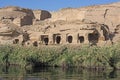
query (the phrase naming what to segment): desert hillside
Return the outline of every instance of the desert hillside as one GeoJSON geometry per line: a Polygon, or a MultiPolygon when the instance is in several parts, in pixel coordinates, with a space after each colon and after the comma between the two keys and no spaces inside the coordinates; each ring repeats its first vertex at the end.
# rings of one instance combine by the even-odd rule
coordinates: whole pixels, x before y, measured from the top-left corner
{"type": "Polygon", "coordinates": [[[114,3],[102,5],[89,6],[80,8],[65,8],[55,12],[51,12],[44,10],[34,10],[11,6],[0,8],[0,44],[18,44],[26,46],[31,46],[31,45],[35,46],[46,45],[67,44],[74,44],[79,45],[83,44],[96,45],[103,45],[112,44],[116,43],[120,41],[120,2],[116,3],[114,3]]]}

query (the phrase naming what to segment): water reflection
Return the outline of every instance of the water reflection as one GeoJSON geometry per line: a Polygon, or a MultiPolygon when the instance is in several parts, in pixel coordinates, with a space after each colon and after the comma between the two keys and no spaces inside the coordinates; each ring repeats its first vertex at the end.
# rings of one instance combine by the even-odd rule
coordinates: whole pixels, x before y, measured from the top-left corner
{"type": "Polygon", "coordinates": [[[109,74],[109,78],[117,78],[117,71],[115,70],[111,71],[109,74]]]}
{"type": "Polygon", "coordinates": [[[6,74],[8,74],[9,70],[8,72],[9,68],[9,66],[6,66],[2,68],[2,72],[6,74]]]}
{"type": "Polygon", "coordinates": [[[58,68],[51,67],[47,68],[41,68],[41,67],[33,69],[34,70],[27,70],[27,71],[19,67],[11,66],[9,67],[0,67],[0,80],[120,80],[120,71],[113,70],[113,71],[110,70],[98,72],[97,71],[83,70],[79,68],[70,68],[66,69],[58,68]]]}

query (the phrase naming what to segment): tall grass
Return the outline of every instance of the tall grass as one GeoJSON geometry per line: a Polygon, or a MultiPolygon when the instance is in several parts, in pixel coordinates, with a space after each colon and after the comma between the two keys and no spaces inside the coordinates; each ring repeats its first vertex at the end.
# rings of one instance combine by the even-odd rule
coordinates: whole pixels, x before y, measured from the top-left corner
{"type": "Polygon", "coordinates": [[[51,47],[47,46],[39,47],[40,48],[32,47],[15,46],[3,45],[5,46],[1,45],[0,48],[0,64],[6,64],[6,61],[10,63],[12,65],[20,65],[24,67],[30,64],[33,66],[39,65],[40,66],[53,66],[70,67],[74,67],[91,68],[97,69],[102,68],[109,68],[120,69],[120,44],[115,44],[115,45],[100,47],[89,47],[87,46],[74,48],[67,46],[51,47]]]}

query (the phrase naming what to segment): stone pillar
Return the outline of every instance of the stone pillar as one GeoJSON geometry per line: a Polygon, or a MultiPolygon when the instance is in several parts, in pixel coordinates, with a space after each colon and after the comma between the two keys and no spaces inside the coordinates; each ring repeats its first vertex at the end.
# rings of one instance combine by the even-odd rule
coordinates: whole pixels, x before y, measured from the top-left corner
{"type": "Polygon", "coordinates": [[[49,34],[49,38],[48,36],[49,40],[48,44],[53,44],[53,34],[49,34]]]}
{"type": "Polygon", "coordinates": [[[78,34],[76,33],[72,35],[73,39],[72,43],[75,44],[77,44],[78,40],[78,34]]]}
{"type": "Polygon", "coordinates": [[[88,33],[86,33],[84,37],[84,42],[85,44],[89,44],[88,35],[88,33]]]}
{"type": "Polygon", "coordinates": [[[66,44],[67,43],[66,40],[66,34],[62,34],[61,37],[61,44],[66,44]]]}
{"type": "Polygon", "coordinates": [[[105,39],[103,34],[103,30],[102,30],[99,32],[100,34],[99,40],[101,41],[104,41],[105,39]]]}

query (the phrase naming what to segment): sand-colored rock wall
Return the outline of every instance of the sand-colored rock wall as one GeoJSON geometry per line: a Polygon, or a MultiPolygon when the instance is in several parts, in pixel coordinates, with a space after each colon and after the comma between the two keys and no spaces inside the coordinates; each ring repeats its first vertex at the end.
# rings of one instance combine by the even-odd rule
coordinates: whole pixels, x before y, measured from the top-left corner
{"type": "Polygon", "coordinates": [[[58,45],[73,44],[77,45],[88,44],[91,46],[96,45],[101,45],[112,44],[116,43],[120,41],[120,2],[116,3],[112,3],[112,4],[101,5],[91,6],[79,8],[66,8],[55,12],[51,12],[43,10],[34,10],[17,7],[10,6],[8,7],[0,8],[0,43],[6,44],[4,43],[11,44],[20,44],[26,46],[31,46],[50,45],[58,45]]]}
{"type": "Polygon", "coordinates": [[[111,30],[112,31],[113,31],[115,27],[119,24],[120,24],[120,14],[117,13],[120,13],[120,7],[119,5],[120,3],[116,3],[116,6],[114,2],[113,4],[106,5],[104,5],[92,6],[80,8],[75,8],[77,9],[72,8],[68,8],[62,9],[56,12],[51,12],[52,14],[52,19],[50,19],[54,21],[59,20],[72,21],[79,20],[83,21],[86,20],[90,22],[97,22],[102,24],[106,24],[106,25],[110,26],[111,30]]]}
{"type": "Polygon", "coordinates": [[[77,9],[67,8],[65,9],[61,9],[60,11],[56,12],[51,12],[52,16],[52,20],[51,18],[52,21],[61,20],[68,21],[81,20],[81,22],[83,18],[84,20],[85,14],[86,11],[77,9]]]}
{"type": "Polygon", "coordinates": [[[51,18],[51,16],[50,12],[43,10],[35,10],[33,11],[35,18],[35,19],[40,20],[44,20],[50,18],[51,18]]]}

